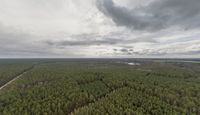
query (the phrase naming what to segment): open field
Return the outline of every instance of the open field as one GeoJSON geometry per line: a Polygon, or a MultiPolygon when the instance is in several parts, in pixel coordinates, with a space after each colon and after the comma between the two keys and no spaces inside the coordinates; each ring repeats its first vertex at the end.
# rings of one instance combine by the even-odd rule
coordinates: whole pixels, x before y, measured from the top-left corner
{"type": "Polygon", "coordinates": [[[68,114],[77,115],[107,115],[139,115],[143,114],[158,115],[178,115],[182,114],[193,115],[200,115],[200,64],[198,59],[194,60],[190,59],[186,60],[164,59],[26,59],[22,60],[18,59],[2,59],[0,62],[0,115],[64,115],[68,114]]]}

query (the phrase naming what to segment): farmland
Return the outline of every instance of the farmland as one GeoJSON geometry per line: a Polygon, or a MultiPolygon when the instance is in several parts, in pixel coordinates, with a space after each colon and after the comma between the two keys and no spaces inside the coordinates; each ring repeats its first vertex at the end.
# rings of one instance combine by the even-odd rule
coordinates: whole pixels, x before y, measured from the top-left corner
{"type": "MultiPolygon", "coordinates": [[[[77,115],[94,115],[98,114],[103,115],[120,115],[124,114],[129,115],[139,115],[143,114],[158,115],[169,115],[173,114],[178,115],[183,114],[196,115],[200,114],[200,63],[194,63],[183,60],[183,61],[178,60],[138,59],[27,59],[23,60],[17,59],[10,60],[6,59],[2,59],[0,62],[0,87],[4,86],[6,83],[20,75],[21,76],[0,90],[0,115],[64,115],[68,114],[77,115]],[[128,62],[132,64],[127,64],[128,62]]],[[[191,60],[195,62],[199,62],[199,60],[191,60]]]]}

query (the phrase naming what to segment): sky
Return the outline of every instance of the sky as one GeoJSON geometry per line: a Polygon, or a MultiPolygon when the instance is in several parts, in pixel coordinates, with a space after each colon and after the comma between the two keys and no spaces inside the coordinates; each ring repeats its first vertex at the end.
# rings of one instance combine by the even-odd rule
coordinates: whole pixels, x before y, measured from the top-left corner
{"type": "Polygon", "coordinates": [[[200,58],[200,0],[121,0],[0,0],[0,58],[200,58]]]}

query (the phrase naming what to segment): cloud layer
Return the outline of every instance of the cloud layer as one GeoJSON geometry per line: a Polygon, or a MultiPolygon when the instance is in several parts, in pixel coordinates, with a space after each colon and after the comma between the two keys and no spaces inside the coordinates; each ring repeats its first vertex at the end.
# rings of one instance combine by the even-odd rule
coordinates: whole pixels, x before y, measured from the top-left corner
{"type": "Polygon", "coordinates": [[[148,2],[145,0],[101,0],[44,0],[0,0],[0,58],[27,57],[134,57],[181,57],[200,58],[200,0],[149,0],[148,2]]]}
{"type": "Polygon", "coordinates": [[[125,26],[132,29],[138,30],[155,31],[159,31],[159,30],[177,26],[184,29],[192,29],[199,28],[200,24],[199,20],[200,18],[200,1],[198,0],[157,0],[148,4],[147,6],[143,6],[135,8],[129,9],[125,7],[117,5],[111,0],[98,0],[97,2],[97,6],[99,10],[109,17],[119,26],[125,26]]]}

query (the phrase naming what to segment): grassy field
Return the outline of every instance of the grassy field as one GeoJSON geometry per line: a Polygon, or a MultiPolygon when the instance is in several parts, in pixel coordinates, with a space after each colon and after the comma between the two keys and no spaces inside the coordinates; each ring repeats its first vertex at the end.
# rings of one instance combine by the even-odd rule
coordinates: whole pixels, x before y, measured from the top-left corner
{"type": "Polygon", "coordinates": [[[200,115],[200,65],[199,60],[192,60],[193,62],[186,60],[179,60],[143,59],[46,59],[4,60],[6,59],[0,61],[0,85],[1,87],[11,80],[20,75],[20,77],[0,90],[0,115],[64,115],[68,114],[77,115],[141,115],[188,115],[200,115]],[[127,63],[137,63],[136,65],[132,64],[130,65],[127,63]]]}

